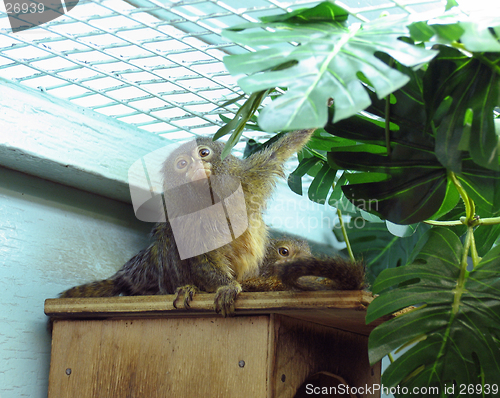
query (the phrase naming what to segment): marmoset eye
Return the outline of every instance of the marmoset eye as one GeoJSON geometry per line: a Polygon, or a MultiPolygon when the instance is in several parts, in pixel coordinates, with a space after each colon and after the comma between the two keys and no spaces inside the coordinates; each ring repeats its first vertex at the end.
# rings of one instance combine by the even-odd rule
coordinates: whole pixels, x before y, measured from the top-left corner
{"type": "Polygon", "coordinates": [[[288,248],[284,247],[280,247],[279,249],[278,247],[278,252],[281,256],[286,257],[288,257],[290,253],[288,248]]]}
{"type": "Polygon", "coordinates": [[[205,158],[209,156],[211,153],[210,149],[205,147],[203,147],[199,149],[199,155],[201,158],[205,158]]]}

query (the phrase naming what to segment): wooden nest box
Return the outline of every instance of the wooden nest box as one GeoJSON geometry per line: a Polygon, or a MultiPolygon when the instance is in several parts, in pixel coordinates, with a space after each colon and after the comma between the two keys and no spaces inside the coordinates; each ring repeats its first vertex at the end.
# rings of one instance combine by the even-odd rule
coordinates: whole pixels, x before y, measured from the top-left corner
{"type": "Polygon", "coordinates": [[[52,351],[49,382],[49,398],[77,397],[81,398],[142,397],[146,398],[187,397],[243,397],[247,398],[336,396],[355,397],[380,397],[378,391],[366,391],[365,387],[380,384],[380,364],[371,367],[368,361],[367,346],[368,334],[376,325],[365,325],[366,306],[372,299],[371,293],[360,291],[323,291],[319,292],[287,292],[241,293],[236,301],[236,317],[223,318],[213,312],[214,294],[197,294],[189,310],[175,309],[172,305],[174,296],[137,296],[108,298],[64,299],[48,299],[45,303],[45,312],[53,321],[52,351]]]}

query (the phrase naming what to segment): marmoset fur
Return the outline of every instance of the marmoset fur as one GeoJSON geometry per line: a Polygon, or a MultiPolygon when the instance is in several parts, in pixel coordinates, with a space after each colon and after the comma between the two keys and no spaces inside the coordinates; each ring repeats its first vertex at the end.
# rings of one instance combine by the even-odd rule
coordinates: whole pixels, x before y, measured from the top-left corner
{"type": "Polygon", "coordinates": [[[264,260],[260,268],[259,275],[254,277],[243,280],[241,284],[244,291],[254,292],[259,291],[277,291],[286,290],[282,282],[278,277],[278,271],[286,262],[301,258],[312,256],[310,248],[306,240],[284,237],[280,238],[270,239],[264,260]]]}
{"type": "Polygon", "coordinates": [[[305,240],[286,238],[271,239],[266,254],[259,276],[247,279],[241,282],[243,290],[252,292],[263,291],[306,290],[310,291],[327,290],[361,290],[366,287],[365,278],[365,268],[362,262],[354,262],[344,259],[339,256],[333,257],[313,257],[309,246],[305,240]]]}
{"type": "Polygon", "coordinates": [[[189,302],[197,291],[215,292],[214,310],[224,316],[233,315],[235,298],[242,289],[240,281],[258,275],[260,266],[265,258],[268,241],[268,230],[262,219],[262,213],[275,185],[276,178],[283,175],[284,164],[290,156],[302,148],[308,141],[314,130],[293,131],[283,135],[269,146],[243,160],[230,155],[221,161],[221,154],[224,144],[207,138],[196,138],[196,144],[183,144],[170,155],[165,162],[162,171],[164,179],[164,196],[168,211],[168,220],[157,224],[152,228],[152,244],[130,259],[116,274],[105,280],[74,287],[62,293],[60,297],[106,297],[120,295],[136,295],[177,294],[174,304],[183,296],[185,307],[189,307],[189,302]],[[184,239],[188,236],[192,243],[210,248],[227,237],[227,227],[234,239],[218,248],[189,258],[181,259],[173,229],[175,219],[185,215],[187,209],[202,208],[206,216],[199,220],[191,218],[192,222],[178,225],[184,239]],[[233,216],[225,211],[239,198],[243,198],[245,210],[233,216]],[[211,191],[211,207],[199,202],[199,192],[211,191]],[[222,221],[219,214],[222,207],[226,213],[226,217],[222,221]],[[236,231],[246,225],[245,231],[236,237],[236,231]],[[241,183],[241,191],[237,190],[241,183]]]}

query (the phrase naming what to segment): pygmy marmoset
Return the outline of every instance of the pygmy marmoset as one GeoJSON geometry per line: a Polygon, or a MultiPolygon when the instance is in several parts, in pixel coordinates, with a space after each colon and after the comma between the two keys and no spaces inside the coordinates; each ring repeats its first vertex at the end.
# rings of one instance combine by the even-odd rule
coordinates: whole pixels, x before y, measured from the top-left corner
{"type": "Polygon", "coordinates": [[[186,307],[196,291],[216,292],[214,303],[216,312],[226,316],[234,313],[234,300],[242,288],[239,282],[257,275],[265,256],[268,242],[268,230],[263,221],[262,213],[275,185],[276,178],[283,175],[284,164],[290,156],[302,148],[310,138],[314,129],[291,132],[283,135],[267,147],[242,160],[230,155],[221,160],[221,154],[224,144],[207,138],[197,138],[195,144],[183,144],[170,155],[165,162],[162,171],[164,179],[164,196],[168,211],[168,221],[156,224],[152,231],[152,243],[129,260],[121,269],[108,279],[74,287],[61,293],[61,297],[106,297],[120,295],[149,295],[177,293],[176,301],[182,296],[186,307]],[[181,258],[176,240],[180,235],[184,245],[188,236],[199,252],[203,252],[203,245],[210,249],[226,239],[228,230],[233,239],[218,248],[187,258],[181,258]],[[187,214],[185,209],[198,206],[204,213],[204,218],[191,217],[189,223],[173,223],[187,214]],[[199,205],[198,194],[209,190],[211,197],[211,206],[205,207],[199,205]],[[243,200],[243,211],[228,214],[227,209],[233,205],[238,206],[237,201],[243,200]],[[227,216],[220,218],[221,207],[227,216]],[[173,226],[181,232],[174,235],[173,226]]]}
{"type": "Polygon", "coordinates": [[[263,291],[306,290],[312,291],[325,290],[361,290],[366,287],[365,278],[365,268],[362,262],[354,262],[344,259],[339,256],[331,257],[317,257],[312,255],[309,245],[305,240],[283,237],[284,238],[271,239],[266,252],[266,256],[262,265],[259,276],[246,279],[241,282],[243,290],[252,292],[263,291]]]}

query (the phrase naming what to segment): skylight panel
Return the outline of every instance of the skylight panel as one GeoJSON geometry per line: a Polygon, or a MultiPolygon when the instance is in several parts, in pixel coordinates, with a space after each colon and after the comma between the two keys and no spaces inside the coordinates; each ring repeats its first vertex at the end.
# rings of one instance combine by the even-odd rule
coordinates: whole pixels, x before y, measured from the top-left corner
{"type": "MultiPolygon", "coordinates": [[[[245,53],[250,50],[220,37],[221,29],[241,23],[258,21],[260,17],[316,5],[320,1],[300,0],[285,1],[275,0],[126,0],[80,0],[77,6],[64,16],[32,29],[12,34],[3,2],[0,2],[0,77],[19,81],[20,83],[62,98],[140,127],[146,133],[184,137],[196,134],[213,134],[221,126],[220,112],[230,119],[237,109],[236,104],[226,108],[217,108],[224,102],[241,94],[234,77],[228,74],[222,61],[225,55],[245,53]]],[[[438,0],[343,0],[338,4],[348,7],[353,21],[377,18],[384,9],[392,14],[422,11],[444,4],[438,0]]],[[[250,131],[245,133],[247,137],[265,137],[250,131]]]]}

